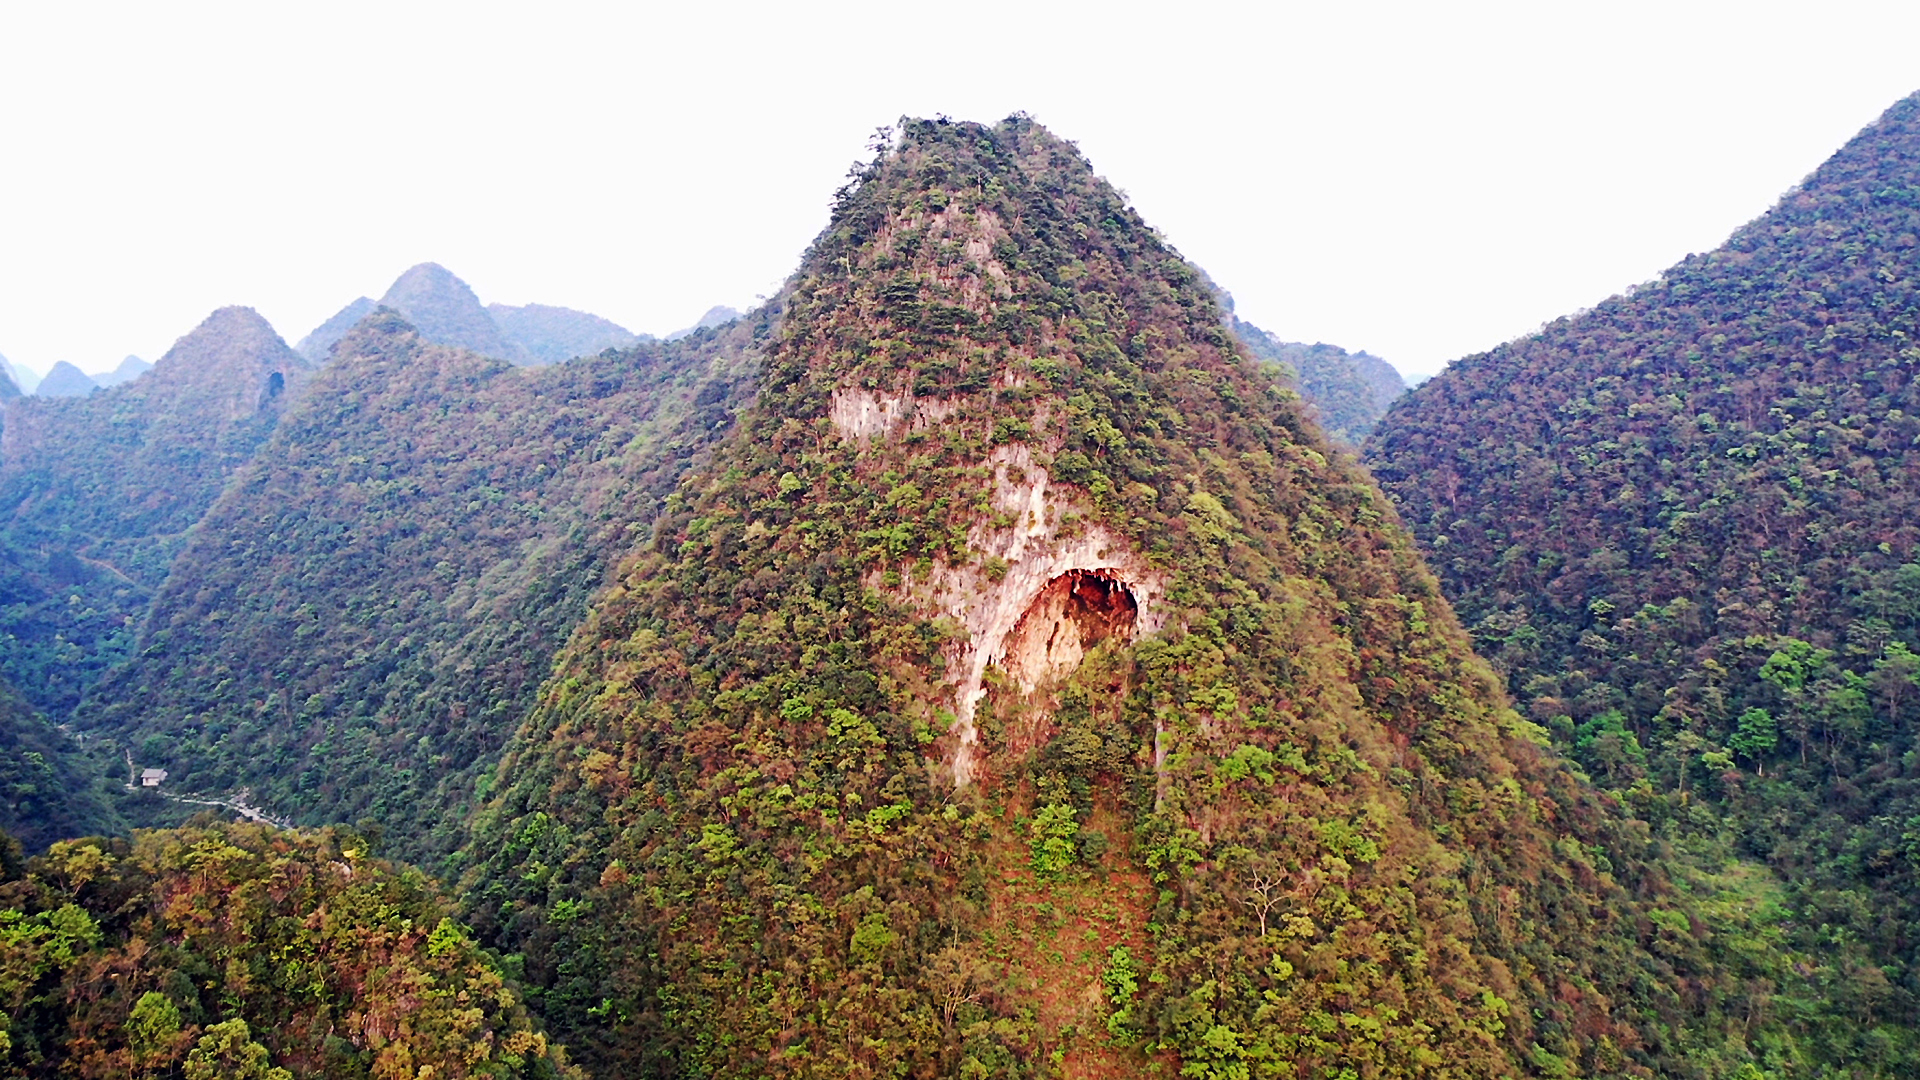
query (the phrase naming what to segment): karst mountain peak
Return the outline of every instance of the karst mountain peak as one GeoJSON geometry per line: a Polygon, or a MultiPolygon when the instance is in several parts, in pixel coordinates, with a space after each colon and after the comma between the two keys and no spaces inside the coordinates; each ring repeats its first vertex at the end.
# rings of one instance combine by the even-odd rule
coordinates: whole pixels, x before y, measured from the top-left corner
{"type": "Polygon", "coordinates": [[[1100,1074],[1152,1073],[1161,1054],[1226,1077],[1259,1061],[1506,1076],[1539,1047],[1596,1061],[1629,1044],[1650,1061],[1677,1051],[1658,1034],[1685,973],[1712,969],[1701,953],[1655,957],[1621,919],[1669,889],[1612,808],[1589,797],[1508,708],[1375,490],[1233,338],[1213,289],[1064,141],[1021,115],[995,125],[916,120],[838,196],[831,221],[784,290],[751,407],[665,504],[650,543],[594,605],[502,762],[467,856],[476,930],[525,960],[538,1009],[592,1068],[612,1073],[875,1074],[1034,1068],[1048,1056],[1100,1074]],[[1672,989],[1649,1014],[1614,1015],[1600,1005],[1643,978],[1672,989]],[[1475,895],[1550,929],[1520,944],[1478,918],[1475,895]],[[1078,935],[1070,949],[1040,948],[1035,903],[1078,935]],[[1603,848],[1636,883],[1631,891],[1581,854],[1603,848]],[[1106,1019],[1097,1034],[1074,1026],[1093,1001],[1106,1019]],[[582,1025],[594,1008],[623,1020],[582,1025]]]}
{"type": "Polygon", "coordinates": [[[662,341],[560,304],[498,302],[433,262],[354,299],[292,348],[250,308],[216,310],[149,367],[131,356],[111,376],[51,371],[37,394],[0,393],[0,1073],[51,1076],[961,1078],[1891,1080],[1920,1068],[1920,501],[1920,98],[1901,103],[1726,244],[1625,295],[1454,366],[1413,393],[1380,357],[1258,329],[1068,141],[1021,113],[995,123],[904,118],[870,144],[790,278],[750,311],[717,306],[662,341]]]}

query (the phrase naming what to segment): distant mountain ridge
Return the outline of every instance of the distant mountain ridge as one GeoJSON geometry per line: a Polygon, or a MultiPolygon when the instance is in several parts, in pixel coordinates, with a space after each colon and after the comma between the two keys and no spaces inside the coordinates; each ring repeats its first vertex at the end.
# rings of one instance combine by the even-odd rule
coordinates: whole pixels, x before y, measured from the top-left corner
{"type": "Polygon", "coordinates": [[[1308,344],[1282,341],[1277,335],[1230,315],[1230,322],[1241,339],[1258,358],[1285,369],[1292,384],[1311,403],[1323,427],[1351,448],[1358,448],[1393,402],[1408,390],[1405,380],[1389,362],[1365,352],[1353,352],[1325,343],[1308,344]]]}
{"type": "Polygon", "coordinates": [[[333,345],[363,319],[379,306],[377,302],[364,296],[355,299],[302,338],[294,349],[315,366],[326,363],[333,345]]]}
{"type": "Polygon", "coordinates": [[[604,318],[574,309],[538,304],[515,306],[493,303],[485,308],[504,335],[535,362],[544,364],[559,363],[574,357],[595,355],[609,348],[623,348],[655,339],[650,335],[636,334],[604,318]]]}
{"type": "Polygon", "coordinates": [[[41,380],[41,376],[31,370],[0,355],[0,366],[4,366],[8,379],[20,393],[31,394],[41,380]]]}
{"type": "Polygon", "coordinates": [[[380,305],[398,311],[427,341],[466,349],[479,355],[524,364],[528,359],[524,350],[506,338],[468,284],[436,263],[422,263],[406,270],[380,299],[380,305]]]}
{"type": "Polygon", "coordinates": [[[131,381],[152,368],[153,364],[133,355],[128,355],[113,371],[94,376],[95,383],[102,387],[110,387],[131,381]]]}
{"type": "Polygon", "coordinates": [[[708,309],[694,325],[667,333],[663,340],[673,341],[689,336],[699,331],[723,325],[741,317],[741,312],[729,306],[717,305],[708,309]]]}
{"type": "Polygon", "coordinates": [[[36,396],[53,398],[86,396],[99,387],[96,381],[71,363],[61,361],[56,363],[38,385],[34,392],[36,396]]]}
{"type": "Polygon", "coordinates": [[[314,364],[324,363],[335,343],[380,306],[398,312],[428,342],[457,347],[522,366],[536,366],[599,353],[608,348],[623,348],[653,338],[633,333],[604,318],[568,308],[539,304],[515,306],[496,303],[484,306],[467,283],[437,263],[421,263],[402,273],[378,301],[360,296],[301,339],[296,350],[314,364]]]}

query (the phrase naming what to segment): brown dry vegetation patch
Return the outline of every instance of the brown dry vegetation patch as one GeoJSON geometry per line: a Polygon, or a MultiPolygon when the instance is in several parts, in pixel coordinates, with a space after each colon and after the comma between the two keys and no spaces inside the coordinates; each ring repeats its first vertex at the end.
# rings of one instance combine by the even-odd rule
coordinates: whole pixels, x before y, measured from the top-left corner
{"type": "Polygon", "coordinates": [[[982,961],[1000,976],[1002,994],[1031,1004],[1047,1056],[1056,1064],[1054,1075],[1069,1078],[1175,1076],[1179,1068],[1172,1056],[1150,1057],[1141,1048],[1111,1038],[1106,1025],[1110,1012],[1102,975],[1115,945],[1126,945],[1143,971],[1151,967],[1146,922],[1153,905],[1153,886],[1131,852],[1129,822],[1110,799],[1099,795],[1085,825],[1114,839],[1095,867],[1078,866],[1050,880],[1033,870],[1025,822],[1033,807],[1032,786],[1022,783],[1006,799],[988,847],[989,873],[987,910],[979,946],[982,961]]]}

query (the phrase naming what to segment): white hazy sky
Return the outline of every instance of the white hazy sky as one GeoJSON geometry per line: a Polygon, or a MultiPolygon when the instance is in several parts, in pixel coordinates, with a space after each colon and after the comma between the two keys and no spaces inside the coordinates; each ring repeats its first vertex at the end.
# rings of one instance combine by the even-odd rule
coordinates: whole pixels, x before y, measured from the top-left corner
{"type": "Polygon", "coordinates": [[[1757,215],[1888,105],[1920,87],[1920,3],[1286,3],[646,4],[40,4],[0,2],[0,353],[43,371],[60,359],[104,371],[129,352],[153,359],[218,305],[253,305],[293,342],[356,295],[377,295],[409,264],[437,260],[467,279],[486,302],[566,304],[657,334],[690,322],[712,303],[744,304],[776,287],[825,220],[830,195],[875,128],[905,114],[992,120],[1023,109],[1078,145],[1168,238],[1235,294],[1242,315],[1288,338],[1369,349],[1420,375],[1646,279],[1757,215]]]}

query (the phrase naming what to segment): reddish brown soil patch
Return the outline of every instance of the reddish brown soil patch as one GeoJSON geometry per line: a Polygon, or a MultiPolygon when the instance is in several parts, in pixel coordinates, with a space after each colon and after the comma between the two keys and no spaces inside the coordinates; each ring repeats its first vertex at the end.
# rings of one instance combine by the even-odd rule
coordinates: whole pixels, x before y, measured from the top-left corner
{"type": "Polygon", "coordinates": [[[1103,832],[1113,842],[1095,868],[1077,867],[1052,880],[1043,880],[1031,869],[1029,848],[1016,823],[1031,801],[1018,795],[1010,800],[989,854],[997,870],[989,879],[989,903],[984,944],[985,958],[1003,974],[1002,987],[1033,1002],[1047,1053],[1057,1056],[1059,1077],[1095,1079],[1177,1075],[1176,1061],[1149,1057],[1138,1048],[1115,1044],[1106,1027],[1109,1010],[1102,976],[1112,947],[1125,944],[1143,971],[1151,967],[1145,925],[1155,895],[1150,880],[1130,854],[1127,821],[1112,807],[1098,802],[1085,827],[1103,832]]]}

